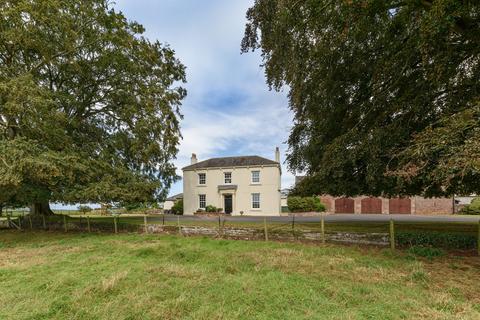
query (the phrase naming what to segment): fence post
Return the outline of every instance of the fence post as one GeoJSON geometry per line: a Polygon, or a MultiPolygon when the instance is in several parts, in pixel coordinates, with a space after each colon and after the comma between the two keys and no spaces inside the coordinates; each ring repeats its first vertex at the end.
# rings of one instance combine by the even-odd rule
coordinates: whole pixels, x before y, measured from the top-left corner
{"type": "Polygon", "coordinates": [[[267,226],[266,217],[264,217],[264,229],[265,241],[268,241],[268,231],[267,226]]]}
{"type": "Polygon", "coordinates": [[[221,218],[222,217],[218,216],[218,236],[221,237],[221,218]]]}
{"type": "Polygon", "coordinates": [[[294,239],[296,239],[295,232],[295,214],[293,214],[292,217],[292,234],[294,239]]]}
{"type": "Polygon", "coordinates": [[[390,244],[391,250],[395,250],[395,239],[394,222],[392,218],[390,221],[390,244]]]}
{"type": "Polygon", "coordinates": [[[67,222],[66,215],[63,215],[64,229],[65,232],[69,231],[68,230],[67,226],[67,222]]]}
{"type": "Polygon", "coordinates": [[[177,220],[178,232],[181,236],[182,232],[181,234],[181,229],[179,215],[177,215],[177,220]]]}
{"type": "Polygon", "coordinates": [[[225,236],[225,216],[222,220],[222,235],[225,236]]]}
{"type": "Polygon", "coordinates": [[[45,231],[47,229],[46,224],[46,219],[44,214],[42,214],[42,218],[43,228],[45,231]]]}
{"type": "Polygon", "coordinates": [[[19,214],[18,219],[18,226],[19,230],[22,230],[22,218],[19,214]]]}
{"type": "Polygon", "coordinates": [[[7,224],[8,228],[11,228],[11,219],[9,214],[8,213],[6,214],[7,218],[7,224]]]}
{"type": "Polygon", "coordinates": [[[33,229],[33,225],[31,215],[29,214],[28,216],[29,224],[31,231],[33,229]]]}
{"type": "Polygon", "coordinates": [[[89,234],[91,231],[90,222],[90,218],[91,217],[87,216],[87,230],[89,234]]]}
{"type": "Polygon", "coordinates": [[[325,228],[324,215],[322,212],[321,217],[321,229],[322,243],[325,244],[325,228]]]}
{"type": "Polygon", "coordinates": [[[165,223],[165,212],[162,216],[162,224],[164,227],[165,223]]]}
{"type": "Polygon", "coordinates": [[[478,254],[480,257],[480,219],[478,222],[478,235],[477,246],[478,254]]]}
{"type": "Polygon", "coordinates": [[[118,233],[117,218],[118,217],[114,216],[114,231],[116,235],[118,233]]]}
{"type": "Polygon", "coordinates": [[[147,216],[145,213],[144,218],[144,225],[145,233],[149,234],[148,233],[147,222],[147,216]]]}

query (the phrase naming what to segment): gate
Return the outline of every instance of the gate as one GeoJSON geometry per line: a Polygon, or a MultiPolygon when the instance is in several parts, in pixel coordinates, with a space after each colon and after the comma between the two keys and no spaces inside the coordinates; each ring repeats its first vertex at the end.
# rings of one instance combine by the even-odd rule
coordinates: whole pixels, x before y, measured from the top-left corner
{"type": "Polygon", "coordinates": [[[411,214],[411,199],[409,198],[394,198],[389,200],[389,213],[392,214],[411,214]]]}
{"type": "Polygon", "coordinates": [[[365,198],[361,200],[361,210],[362,214],[381,214],[382,212],[382,200],[378,198],[372,197],[368,197],[370,198],[365,198]]]}
{"type": "Polygon", "coordinates": [[[354,213],[354,200],[350,198],[340,198],[335,200],[335,213],[354,213]]]}

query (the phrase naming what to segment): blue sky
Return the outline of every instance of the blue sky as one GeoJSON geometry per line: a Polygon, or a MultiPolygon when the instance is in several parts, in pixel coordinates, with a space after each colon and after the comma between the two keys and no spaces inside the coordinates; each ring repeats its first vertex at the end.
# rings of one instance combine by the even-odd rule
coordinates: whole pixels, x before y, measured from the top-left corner
{"type": "MultiPolygon", "coordinates": [[[[188,95],[183,104],[182,111],[184,118],[181,125],[183,138],[175,164],[181,176],[181,167],[189,164],[191,153],[195,152],[200,160],[219,156],[258,155],[273,159],[275,146],[279,146],[282,153],[282,162],[285,158],[286,142],[292,123],[292,118],[285,92],[271,92],[266,85],[259,52],[240,54],[240,46],[246,21],[245,12],[253,4],[253,0],[210,0],[206,1],[190,0],[117,0],[114,6],[125,14],[127,18],[141,23],[146,29],[145,37],[170,45],[175,51],[177,56],[187,68],[187,85],[188,95]]],[[[283,167],[282,187],[289,187],[293,181],[293,175],[283,167]]],[[[172,187],[170,194],[182,192],[181,180],[172,187]]]]}

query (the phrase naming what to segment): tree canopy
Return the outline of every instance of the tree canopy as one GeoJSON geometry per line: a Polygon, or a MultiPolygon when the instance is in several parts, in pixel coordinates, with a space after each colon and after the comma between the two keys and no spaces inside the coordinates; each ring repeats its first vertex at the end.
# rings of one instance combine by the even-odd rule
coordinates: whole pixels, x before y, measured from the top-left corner
{"type": "Polygon", "coordinates": [[[329,193],[335,195],[405,195],[422,194],[428,196],[450,195],[456,193],[480,192],[480,2],[471,0],[460,1],[456,0],[355,0],[351,1],[309,0],[257,0],[247,13],[248,20],[242,45],[243,52],[261,49],[267,82],[272,89],[289,89],[289,103],[296,119],[289,138],[289,152],[287,161],[291,170],[307,172],[308,178],[303,180],[296,190],[299,194],[329,193]]]}
{"type": "Polygon", "coordinates": [[[115,11],[108,0],[50,0],[34,1],[26,0],[10,1],[0,2],[0,204],[35,204],[37,212],[48,212],[48,201],[75,202],[117,202],[122,201],[145,202],[164,197],[170,186],[177,178],[172,160],[176,156],[180,135],[179,122],[181,115],[179,108],[187,92],[180,86],[185,81],[185,68],[176,58],[173,50],[167,45],[150,41],[143,36],[144,28],[136,22],[131,22],[120,12],[115,11]]]}

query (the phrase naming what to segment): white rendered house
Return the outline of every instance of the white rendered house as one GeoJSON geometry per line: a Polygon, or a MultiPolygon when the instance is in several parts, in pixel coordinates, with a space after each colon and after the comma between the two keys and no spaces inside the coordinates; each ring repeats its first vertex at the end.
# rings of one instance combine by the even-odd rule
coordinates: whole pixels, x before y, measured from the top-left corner
{"type": "Polygon", "coordinates": [[[276,147],[275,156],[276,161],[257,156],[247,156],[214,158],[198,162],[196,154],[192,154],[191,165],[183,168],[183,195],[184,215],[192,215],[200,209],[204,210],[209,204],[222,209],[224,213],[235,215],[279,215],[281,211],[280,201],[281,197],[281,171],[279,151],[276,147]]]}

